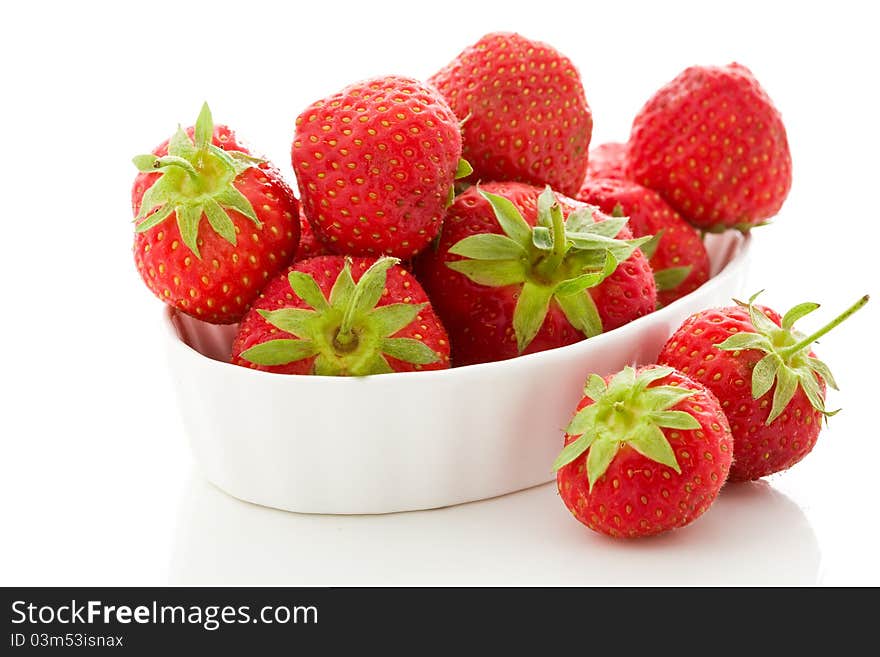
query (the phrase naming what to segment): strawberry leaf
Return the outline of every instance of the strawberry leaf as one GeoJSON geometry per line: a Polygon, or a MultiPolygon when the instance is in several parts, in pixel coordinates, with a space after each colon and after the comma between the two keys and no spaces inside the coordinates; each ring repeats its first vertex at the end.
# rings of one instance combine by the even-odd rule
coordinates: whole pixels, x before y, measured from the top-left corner
{"type": "MultiPolygon", "coordinates": [[[[607,221],[595,223],[593,217],[593,211],[589,208],[578,208],[570,213],[565,222],[565,229],[567,233],[590,232],[599,232],[598,226],[602,226],[608,223],[607,221]]],[[[600,233],[612,237],[616,236],[620,232],[618,230],[610,235],[603,231],[600,233]]],[[[622,222],[626,224],[626,218],[622,222]]],[[[607,227],[609,231],[612,227],[607,227]]]]}
{"type": "Polygon", "coordinates": [[[258,226],[262,225],[260,221],[257,217],[249,200],[239,191],[235,187],[230,187],[218,193],[214,196],[214,200],[222,206],[236,211],[253,221],[258,226]]]}
{"type": "Polygon", "coordinates": [[[654,271],[655,283],[658,291],[667,291],[676,289],[689,275],[692,269],[692,266],[683,266],[654,271]]]}
{"type": "Polygon", "coordinates": [[[773,349],[770,340],[765,336],[757,333],[743,332],[733,334],[728,338],[715,346],[719,349],[737,351],[749,349],[754,349],[770,353],[773,349]]]}
{"type": "Polygon", "coordinates": [[[565,446],[553,463],[552,470],[556,471],[573,461],[584,453],[591,445],[596,437],[585,434],[565,446]]]}
{"type": "Polygon", "coordinates": [[[312,325],[318,314],[314,311],[304,309],[292,308],[286,308],[273,311],[263,310],[262,309],[257,311],[269,324],[281,330],[301,338],[305,338],[310,335],[312,325]]]}
{"type": "Polygon", "coordinates": [[[383,257],[374,262],[361,276],[356,285],[350,306],[352,314],[369,311],[375,307],[381,297],[386,284],[388,270],[399,262],[399,258],[383,257]]]}
{"type": "MultiPolygon", "coordinates": [[[[676,472],[680,474],[681,470],[669,441],[659,427],[670,425],[650,424],[644,424],[635,430],[632,437],[627,442],[631,447],[644,456],[656,462],[670,467],[676,472]]],[[[699,423],[686,413],[681,413],[693,422],[687,426],[674,426],[670,428],[690,429],[699,428],[699,423]]],[[[678,413],[673,410],[666,413],[678,413]]]]}
{"type": "Polygon", "coordinates": [[[798,371],[797,375],[800,385],[807,397],[813,407],[823,413],[825,412],[825,406],[823,396],[817,380],[812,371],[798,371]]]}
{"type": "Polygon", "coordinates": [[[193,253],[197,258],[201,259],[198,244],[198,237],[199,223],[202,213],[202,206],[195,206],[183,205],[176,208],[178,225],[183,242],[193,253]]]}
{"type": "Polygon", "coordinates": [[[525,249],[519,244],[507,236],[488,233],[469,236],[463,239],[449,249],[449,253],[478,260],[513,260],[527,256],[525,249]]]}
{"type": "Polygon", "coordinates": [[[156,172],[158,159],[157,155],[151,154],[136,155],[132,160],[139,172],[150,173],[156,172]]]}
{"type": "Polygon", "coordinates": [[[527,281],[523,286],[514,311],[513,320],[513,326],[517,340],[518,351],[522,353],[532,341],[540,329],[548,312],[550,302],[553,296],[553,289],[527,281]]]}
{"type": "Polygon", "coordinates": [[[551,231],[547,227],[541,226],[537,226],[533,229],[532,236],[532,242],[535,247],[543,251],[550,251],[553,247],[553,240],[551,231]]]}
{"type": "Polygon", "coordinates": [[[310,340],[279,339],[265,342],[256,345],[241,353],[242,358],[258,365],[267,366],[281,366],[316,354],[316,347],[310,340]]]}
{"type": "Polygon", "coordinates": [[[540,194],[537,201],[537,222],[538,226],[543,227],[549,230],[552,229],[553,223],[552,213],[555,205],[558,212],[562,212],[559,208],[557,199],[550,186],[545,186],[544,190],[540,194]]]}
{"type": "Polygon", "coordinates": [[[758,332],[764,335],[771,335],[780,328],[760,309],[757,306],[750,304],[749,309],[750,320],[752,324],[758,332]]]}
{"type": "Polygon", "coordinates": [[[234,224],[227,214],[215,200],[209,199],[204,206],[204,212],[208,219],[210,225],[215,232],[232,245],[236,245],[237,239],[234,224]]]}
{"type": "Polygon", "coordinates": [[[195,124],[194,133],[196,147],[200,149],[206,149],[213,139],[213,119],[209,107],[207,103],[203,103],[200,113],[195,124]]]}
{"type": "Polygon", "coordinates": [[[599,407],[594,404],[584,408],[577,412],[567,427],[565,432],[571,435],[577,435],[582,434],[592,429],[596,421],[596,415],[599,407]]]}
{"type": "Polygon", "coordinates": [[[163,221],[174,211],[174,207],[170,204],[163,205],[145,219],[137,224],[135,229],[137,233],[146,232],[163,221]]]}
{"type": "Polygon", "coordinates": [[[426,303],[418,304],[396,303],[375,308],[370,314],[370,320],[380,335],[390,336],[396,333],[410,324],[427,305],[426,303]]]}
{"type": "Polygon", "coordinates": [[[355,292],[355,283],[351,274],[351,260],[347,258],[342,269],[330,291],[329,300],[330,305],[337,308],[342,308],[348,305],[351,301],[355,292]]]}
{"type": "MultiPolygon", "coordinates": [[[[567,231],[571,233],[587,234],[591,234],[608,238],[616,238],[628,221],[628,217],[622,217],[618,218],[610,218],[600,222],[585,224],[578,230],[567,224],[567,231]]],[[[588,215],[592,218],[592,212],[588,215]]]]}
{"type": "Polygon", "coordinates": [[[176,131],[169,141],[168,148],[168,154],[184,158],[192,162],[197,155],[198,152],[194,145],[192,140],[182,127],[179,125],[176,131]]]}
{"type": "Polygon", "coordinates": [[[493,287],[500,287],[522,283],[526,280],[526,274],[523,264],[519,261],[492,261],[470,260],[461,260],[446,263],[447,267],[462,274],[475,283],[493,287]]]}
{"type": "Polygon", "coordinates": [[[807,356],[806,362],[810,369],[825,381],[826,385],[835,390],[839,389],[835,380],[828,366],[823,361],[807,356]]]}
{"type": "Polygon", "coordinates": [[[593,442],[590,447],[587,459],[587,470],[589,486],[591,492],[596,481],[604,474],[616,455],[620,446],[620,442],[612,440],[601,439],[593,442]]]}
{"type": "Polygon", "coordinates": [[[303,272],[293,271],[288,276],[289,283],[293,291],[307,304],[316,311],[326,311],[329,307],[327,300],[312,276],[303,272]]]}
{"type": "Polygon", "coordinates": [[[640,248],[643,254],[648,260],[652,259],[655,254],[666,228],[661,228],[655,235],[651,236],[649,240],[642,244],[640,248]]]}
{"type": "MultiPolygon", "coordinates": [[[[655,366],[642,372],[633,385],[639,386],[642,390],[646,389],[649,384],[659,380],[671,374],[674,370],[673,368],[664,366],[655,366]]],[[[658,387],[652,388],[652,393],[657,390],[662,391],[669,387],[673,391],[678,391],[683,390],[672,386],[658,387]]]]}
{"type": "Polygon", "coordinates": [[[486,192],[480,191],[480,194],[490,203],[496,218],[505,235],[522,246],[531,242],[531,228],[511,201],[503,197],[486,192]]]}
{"type": "Polygon", "coordinates": [[[776,387],[774,392],[773,401],[770,413],[766,421],[767,425],[771,424],[777,417],[782,414],[795,394],[798,384],[798,377],[791,369],[784,365],[777,368],[776,381],[776,387]]]}
{"type": "Polygon", "coordinates": [[[590,337],[601,334],[603,330],[602,322],[594,301],[588,292],[582,291],[577,293],[566,295],[557,295],[555,299],[565,315],[568,322],[574,327],[582,332],[585,336],[590,337]]]}
{"type": "Polygon", "coordinates": [[[698,429],[700,426],[699,422],[689,413],[682,411],[655,411],[651,413],[651,418],[654,424],[659,427],[684,430],[694,429],[698,429]]]}
{"type": "Polygon", "coordinates": [[[811,302],[805,302],[795,306],[785,313],[782,320],[782,327],[788,330],[792,328],[795,322],[819,308],[819,304],[811,302]]]}
{"type": "MultiPolygon", "coordinates": [[[[603,378],[600,376],[594,373],[588,379],[584,389],[585,395],[594,401],[596,401],[607,391],[607,387],[603,378]]],[[[568,431],[571,433],[578,433],[576,432],[568,431]]]]}
{"type": "Polygon", "coordinates": [[[421,341],[409,338],[383,338],[380,343],[380,348],[383,353],[402,361],[415,364],[430,364],[438,361],[440,357],[436,352],[431,349],[421,341]]]}
{"type": "Polygon", "coordinates": [[[457,165],[456,171],[454,177],[457,180],[467,177],[473,173],[473,168],[467,160],[460,158],[457,165]]]}
{"type": "Polygon", "coordinates": [[[757,400],[769,391],[773,385],[776,378],[778,369],[782,364],[778,356],[774,353],[767,353],[755,366],[752,373],[752,397],[757,400]]]}
{"type": "Polygon", "coordinates": [[[645,390],[643,404],[646,409],[653,412],[662,411],[672,407],[693,395],[693,391],[674,386],[656,386],[645,390]]]}

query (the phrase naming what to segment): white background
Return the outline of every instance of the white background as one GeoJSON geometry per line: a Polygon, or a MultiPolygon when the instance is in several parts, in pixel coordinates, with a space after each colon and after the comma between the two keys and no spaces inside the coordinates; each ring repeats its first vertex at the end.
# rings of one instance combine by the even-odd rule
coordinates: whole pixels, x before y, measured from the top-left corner
{"type": "Polygon", "coordinates": [[[880,312],[877,266],[878,109],[876,20],[863,3],[554,3],[418,3],[385,1],[378,3],[107,3],[15,3],[5,8],[0,30],[0,64],[3,72],[0,242],[2,414],[0,584],[282,583],[287,584],[557,584],[574,583],[880,584],[878,383],[877,328],[880,312]],[[802,328],[811,328],[868,291],[876,300],[816,348],[834,370],[842,389],[829,403],[844,406],[807,460],[763,484],[729,487],[705,517],[689,528],[650,542],[622,543],[599,539],[568,516],[550,485],[485,502],[429,512],[363,518],[306,516],[277,512],[234,501],[204,482],[191,462],[160,346],[160,307],[139,280],[131,258],[130,156],[150,150],[180,123],[192,123],[203,100],[257,150],[275,160],[292,181],[288,157],[294,118],[305,105],[359,78],[391,72],[427,77],[484,32],[511,29],[554,45],[579,65],[595,119],[594,144],[626,138],[632,116],[652,92],[689,64],[739,61],[751,67],[784,115],[793,154],[795,184],[775,225],[757,231],[749,291],[766,287],[768,303],[782,309],[805,299],[825,304],[802,328]]]}

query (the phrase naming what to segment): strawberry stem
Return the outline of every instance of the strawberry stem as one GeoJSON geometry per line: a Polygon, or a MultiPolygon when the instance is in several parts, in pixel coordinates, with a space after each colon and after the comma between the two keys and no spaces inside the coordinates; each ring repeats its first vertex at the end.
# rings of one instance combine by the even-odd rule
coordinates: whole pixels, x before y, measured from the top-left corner
{"type": "Polygon", "coordinates": [[[352,347],[356,341],[356,337],[352,330],[354,315],[356,295],[353,295],[344,311],[343,318],[337,333],[334,339],[334,343],[340,347],[344,351],[352,347]]]}
{"type": "Polygon", "coordinates": [[[792,355],[807,347],[836,327],[864,306],[869,301],[869,294],[864,296],[833,320],[812,334],[806,337],[795,344],[780,350],[778,353],[785,361],[792,355]]]}
{"type": "Polygon", "coordinates": [[[550,279],[564,259],[567,249],[564,220],[562,211],[558,201],[554,201],[550,209],[550,213],[552,221],[552,236],[553,244],[551,252],[536,265],[535,270],[539,277],[546,279],[550,279]]]}

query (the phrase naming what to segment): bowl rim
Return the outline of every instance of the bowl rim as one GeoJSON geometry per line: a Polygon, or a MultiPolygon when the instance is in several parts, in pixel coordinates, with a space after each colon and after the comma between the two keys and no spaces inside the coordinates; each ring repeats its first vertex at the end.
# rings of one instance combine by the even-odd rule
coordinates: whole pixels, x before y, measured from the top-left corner
{"type": "Polygon", "coordinates": [[[174,307],[166,305],[162,314],[165,340],[171,350],[185,358],[192,359],[209,368],[223,368],[219,371],[230,373],[234,370],[242,376],[270,377],[278,382],[287,381],[292,385],[306,379],[314,385],[330,384],[339,385],[363,385],[366,380],[399,381],[417,381],[421,385],[435,381],[440,377],[478,375],[496,370],[500,373],[503,368],[529,367],[540,359],[544,361],[565,359],[585,348],[598,348],[631,326],[639,326],[669,314],[689,297],[700,292],[707,292],[723,284],[725,280],[736,275],[746,262],[752,245],[751,234],[740,234],[734,254],[716,274],[695,290],[666,306],[609,331],[571,344],[503,360],[452,367],[443,369],[406,372],[395,372],[392,377],[387,374],[377,374],[358,377],[343,377],[319,375],[291,375],[252,369],[208,357],[184,341],[175,326],[174,317],[181,313],[174,307]]]}

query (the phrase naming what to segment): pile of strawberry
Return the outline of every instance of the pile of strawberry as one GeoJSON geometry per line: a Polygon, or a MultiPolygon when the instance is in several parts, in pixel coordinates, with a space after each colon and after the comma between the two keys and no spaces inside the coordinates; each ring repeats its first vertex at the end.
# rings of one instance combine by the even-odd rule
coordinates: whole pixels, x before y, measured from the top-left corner
{"type": "MultiPolygon", "coordinates": [[[[291,153],[299,199],[274,165],[251,154],[229,127],[215,124],[206,104],[195,124],[134,161],[139,171],[132,191],[136,266],[151,292],[179,311],[214,324],[239,324],[230,359],[236,365],[283,374],[354,376],[445,368],[500,360],[570,344],[623,325],[693,291],[709,278],[709,261],[702,239],[704,232],[752,229],[777,213],[791,188],[791,159],[781,117],[750,71],[739,65],[689,68],[657,92],[635,117],[629,142],[589,148],[593,122],[579,73],[570,60],[550,46],[507,32],[484,36],[426,82],[396,75],[360,81],[308,106],[297,118],[291,153]]],[[[826,385],[834,385],[825,366],[814,360],[788,322],[749,304],[685,324],[694,336],[673,336],[664,356],[671,367],[624,372],[605,381],[593,376],[559,464],[560,490],[567,504],[590,526],[617,535],[647,533],[687,523],[708,505],[736,462],[756,461],[739,478],[782,467],[814,443],[826,385]],[[782,456],[775,455],[773,428],[786,431],[782,456]],[[759,379],[746,396],[751,369],[759,379]],[[642,501],[659,495],[667,506],[642,501]]]]}

